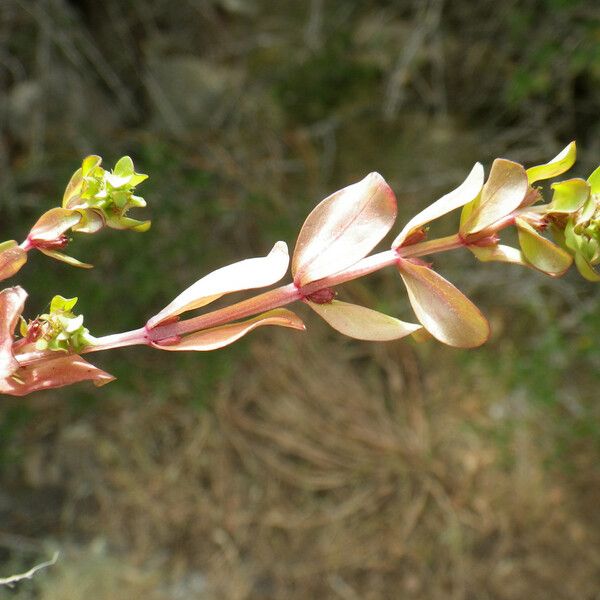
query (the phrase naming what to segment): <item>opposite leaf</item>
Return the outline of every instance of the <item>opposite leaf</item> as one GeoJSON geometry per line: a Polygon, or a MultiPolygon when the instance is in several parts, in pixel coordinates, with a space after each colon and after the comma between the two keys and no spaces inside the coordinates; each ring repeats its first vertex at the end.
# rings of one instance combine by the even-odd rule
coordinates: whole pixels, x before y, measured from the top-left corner
{"type": "Polygon", "coordinates": [[[552,200],[548,208],[548,212],[559,213],[571,213],[575,212],[581,208],[588,198],[590,194],[590,187],[588,183],[582,179],[576,178],[552,184],[552,188],[554,192],[552,200]]]}
{"type": "Polygon", "coordinates": [[[411,234],[430,222],[474,200],[479,194],[482,188],[484,181],[484,172],[483,167],[480,163],[476,163],[468,176],[460,186],[451,192],[445,195],[432,204],[410,220],[405,226],[392,244],[393,249],[400,247],[411,234]]]}
{"type": "Polygon", "coordinates": [[[308,305],[336,330],[350,337],[362,340],[373,341],[388,341],[402,338],[413,333],[421,328],[421,325],[408,323],[371,309],[354,304],[333,300],[332,302],[321,304],[307,301],[308,305]]]}
{"type": "Polygon", "coordinates": [[[396,200],[393,192],[380,174],[372,173],[360,181],[336,192],[325,199],[312,211],[304,223],[299,235],[292,260],[292,272],[296,286],[302,286],[340,271],[354,264],[367,255],[392,227],[396,216],[396,200]]]}
{"type": "Polygon", "coordinates": [[[269,325],[281,326],[300,330],[304,330],[305,326],[299,317],[287,309],[279,308],[267,312],[245,321],[234,323],[196,332],[182,337],[177,343],[166,345],[158,343],[151,343],[157,349],[172,351],[210,351],[224,347],[236,341],[258,327],[269,325]]]}
{"type": "Polygon", "coordinates": [[[93,381],[96,386],[101,386],[114,380],[114,377],[86,361],[80,355],[62,356],[20,367],[14,376],[0,379],[0,393],[18,396],[23,396],[36,391],[60,387],[88,380],[93,381]]]}
{"type": "Polygon", "coordinates": [[[438,340],[451,346],[466,348],[477,347],[484,343],[489,338],[489,325],[486,319],[476,306],[461,292],[453,285],[427,266],[418,265],[408,260],[401,260],[397,265],[407,289],[411,305],[418,319],[429,332],[438,340]]]}
{"type": "Polygon", "coordinates": [[[500,220],[510,214],[520,206],[528,190],[528,180],[524,169],[520,164],[504,159],[495,159],[489,177],[482,190],[480,196],[471,203],[465,206],[461,220],[460,233],[464,235],[474,234],[492,226],[500,220]]]}
{"type": "Polygon", "coordinates": [[[93,265],[86,263],[82,262],[75,258],[54,250],[49,250],[41,248],[40,247],[40,251],[47,256],[75,267],[89,269],[93,268],[93,265]]]}
{"type": "Polygon", "coordinates": [[[18,246],[17,241],[11,240],[0,244],[0,281],[8,278],[12,276],[20,270],[27,260],[27,252],[18,246]]]}
{"type": "Polygon", "coordinates": [[[578,252],[575,256],[575,260],[576,266],[579,272],[583,277],[589,281],[594,282],[600,282],[600,273],[597,272],[593,265],[591,265],[587,259],[578,252]]]}
{"type": "Polygon", "coordinates": [[[526,170],[529,183],[531,184],[541,180],[549,179],[560,175],[570,169],[576,159],[576,144],[574,141],[569,144],[556,156],[550,161],[542,165],[532,167],[526,170]]]}
{"type": "Polygon", "coordinates": [[[572,263],[572,258],[570,254],[541,235],[528,223],[522,219],[516,218],[516,224],[518,231],[519,241],[523,255],[529,263],[537,269],[551,276],[559,276],[568,270],[572,263]]]}
{"type": "Polygon", "coordinates": [[[18,369],[19,365],[13,355],[13,351],[14,331],[18,320],[23,310],[27,294],[21,287],[17,286],[0,290],[0,378],[6,378],[18,369]]]}
{"type": "Polygon", "coordinates": [[[78,224],[82,217],[79,213],[73,210],[61,208],[53,208],[42,215],[38,220],[29,233],[28,238],[33,244],[56,241],[62,234],[72,227],[78,224]]]}
{"type": "Polygon", "coordinates": [[[526,261],[522,253],[519,249],[510,246],[499,244],[496,245],[480,247],[473,245],[468,246],[469,250],[474,254],[476,258],[482,262],[501,262],[530,266],[526,261]]]}
{"type": "Polygon", "coordinates": [[[202,307],[216,300],[225,294],[245,290],[269,286],[280,280],[286,273],[289,262],[287,246],[284,242],[277,242],[269,254],[265,257],[248,259],[226,266],[207,275],[188,288],[173,300],[170,304],[149,320],[147,324],[148,328],[154,328],[162,322],[172,318],[184,312],[202,307]]]}

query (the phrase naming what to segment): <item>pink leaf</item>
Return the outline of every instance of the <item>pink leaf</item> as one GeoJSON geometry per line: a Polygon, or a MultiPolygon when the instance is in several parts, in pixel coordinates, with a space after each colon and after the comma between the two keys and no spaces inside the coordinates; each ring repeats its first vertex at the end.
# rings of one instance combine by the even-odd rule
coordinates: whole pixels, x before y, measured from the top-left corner
{"type": "Polygon", "coordinates": [[[12,348],[14,339],[13,337],[16,324],[23,310],[27,294],[21,287],[17,286],[0,290],[0,378],[4,378],[10,375],[18,369],[19,365],[13,355],[12,348]]]}
{"type": "Polygon", "coordinates": [[[27,260],[27,252],[21,248],[19,246],[16,241],[12,240],[11,241],[2,243],[0,253],[0,280],[6,279],[17,273],[27,260]]]}
{"type": "Polygon", "coordinates": [[[402,338],[420,329],[422,325],[408,323],[371,309],[353,304],[334,300],[329,303],[320,304],[308,301],[309,306],[336,330],[350,337],[362,340],[373,341],[388,341],[402,338]]]}
{"type": "Polygon", "coordinates": [[[461,219],[460,233],[465,234],[471,234],[483,231],[511,213],[520,206],[527,192],[529,185],[525,170],[520,164],[504,159],[495,159],[488,180],[483,187],[481,195],[470,204],[465,205],[461,219]]]}
{"type": "Polygon", "coordinates": [[[371,173],[361,181],[339,190],[322,201],[310,214],[304,223],[299,235],[292,260],[292,272],[296,285],[302,286],[342,270],[354,264],[368,254],[387,233],[393,225],[396,215],[396,200],[393,192],[380,174],[371,173]]]}
{"type": "Polygon", "coordinates": [[[75,225],[78,224],[82,217],[77,211],[63,208],[52,208],[41,216],[31,230],[27,238],[33,242],[52,242],[56,240],[66,231],[75,225]]]}
{"type": "Polygon", "coordinates": [[[408,291],[409,299],[416,316],[426,329],[438,340],[451,346],[467,348],[479,346],[489,338],[489,325],[486,319],[475,305],[461,292],[454,286],[430,268],[412,263],[408,260],[401,260],[398,264],[398,268],[408,291]]]}
{"type": "Polygon", "coordinates": [[[407,223],[393,243],[391,248],[397,248],[401,246],[411,234],[420,229],[428,223],[472,201],[479,195],[484,183],[484,172],[483,167],[480,163],[476,163],[470,173],[461,185],[454,190],[443,196],[414,217],[407,223]]]}
{"type": "Polygon", "coordinates": [[[209,351],[224,347],[236,341],[257,327],[269,325],[276,325],[300,330],[304,330],[305,326],[299,317],[289,310],[281,308],[272,310],[245,321],[234,323],[196,332],[185,336],[175,344],[163,345],[156,343],[152,344],[155,348],[172,351],[209,351]]]}
{"type": "Polygon", "coordinates": [[[80,355],[69,355],[67,356],[60,356],[28,365],[21,366],[13,376],[0,380],[0,393],[21,396],[37,391],[65,386],[88,380],[92,380],[97,387],[113,381],[114,377],[86,361],[80,355]]]}
{"type": "Polygon", "coordinates": [[[289,262],[288,250],[286,244],[280,241],[276,243],[272,250],[267,256],[243,260],[212,272],[201,279],[188,288],[178,296],[167,306],[148,321],[147,326],[152,329],[162,322],[185,312],[202,307],[216,300],[225,294],[245,290],[269,286],[280,280],[286,273],[289,262]]]}

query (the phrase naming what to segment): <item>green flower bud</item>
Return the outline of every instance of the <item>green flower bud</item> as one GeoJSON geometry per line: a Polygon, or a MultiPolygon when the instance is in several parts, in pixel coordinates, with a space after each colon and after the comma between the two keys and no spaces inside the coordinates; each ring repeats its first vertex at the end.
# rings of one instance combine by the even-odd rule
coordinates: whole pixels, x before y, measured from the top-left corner
{"type": "Polygon", "coordinates": [[[65,298],[57,294],[51,301],[49,312],[41,315],[26,325],[22,322],[20,327],[21,335],[30,342],[34,342],[36,350],[47,350],[78,353],[94,342],[94,338],[89,333],[88,329],[83,326],[84,315],[75,315],[72,310],[78,299],[74,298],[65,298]]]}

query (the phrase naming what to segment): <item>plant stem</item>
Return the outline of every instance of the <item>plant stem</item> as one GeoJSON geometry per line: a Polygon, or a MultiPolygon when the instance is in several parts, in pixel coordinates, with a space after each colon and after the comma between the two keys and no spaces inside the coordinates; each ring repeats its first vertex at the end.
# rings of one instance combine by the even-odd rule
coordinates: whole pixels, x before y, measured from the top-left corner
{"type": "Polygon", "coordinates": [[[172,339],[182,335],[219,326],[284,306],[303,299],[321,290],[331,288],[352,280],[362,277],[397,263],[401,258],[414,258],[450,250],[465,246],[457,233],[446,237],[422,242],[394,250],[384,251],[365,258],[346,270],[299,287],[292,283],[268,291],[229,306],[188,319],[158,326],[150,330],[143,328],[99,338],[86,352],[93,352],[113,348],[144,344],[158,343],[162,340],[172,339]]]}
{"type": "MultiPolygon", "coordinates": [[[[345,270],[300,287],[293,283],[287,284],[226,307],[185,320],[159,325],[152,329],[146,327],[96,338],[94,343],[80,352],[82,354],[129,346],[160,344],[162,340],[176,339],[180,336],[198,331],[212,328],[278,308],[306,298],[321,290],[329,289],[349,281],[357,279],[397,263],[403,259],[420,257],[463,247],[465,243],[458,234],[421,242],[393,250],[388,250],[366,257],[345,270]]],[[[17,359],[21,365],[31,364],[55,355],[51,350],[17,353],[17,359]]]]}

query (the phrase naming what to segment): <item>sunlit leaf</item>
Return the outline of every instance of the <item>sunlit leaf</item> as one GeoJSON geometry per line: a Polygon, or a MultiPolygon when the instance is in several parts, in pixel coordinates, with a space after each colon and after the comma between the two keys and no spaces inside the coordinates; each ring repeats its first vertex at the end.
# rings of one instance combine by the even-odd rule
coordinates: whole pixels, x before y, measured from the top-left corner
{"type": "Polygon", "coordinates": [[[20,247],[16,241],[12,240],[0,244],[0,280],[6,279],[12,276],[20,270],[27,260],[27,252],[20,247]]]}
{"type": "Polygon", "coordinates": [[[421,328],[421,325],[404,322],[380,312],[354,304],[334,300],[329,303],[320,304],[307,301],[309,306],[336,330],[350,337],[370,341],[386,341],[398,339],[407,336],[421,328]]]}
{"type": "Polygon", "coordinates": [[[8,377],[0,380],[0,393],[21,396],[37,391],[65,386],[84,381],[91,381],[97,386],[101,386],[114,380],[113,376],[96,367],[78,355],[60,356],[20,367],[13,377],[8,377]]]}
{"type": "Polygon", "coordinates": [[[101,156],[93,155],[89,155],[83,160],[81,169],[83,177],[87,176],[95,170],[101,164],[102,160],[101,156]]]}
{"type": "Polygon", "coordinates": [[[569,144],[556,156],[550,161],[542,165],[532,167],[526,170],[529,183],[531,184],[538,181],[553,178],[567,171],[574,163],[576,159],[576,143],[574,141],[569,144]]]}
{"type": "Polygon", "coordinates": [[[51,242],[57,240],[62,234],[75,225],[78,224],[82,217],[80,213],[73,210],[61,208],[52,208],[41,216],[30,231],[28,238],[35,242],[51,242]]]}
{"type": "Polygon", "coordinates": [[[463,210],[468,216],[463,215],[460,228],[461,234],[471,234],[483,231],[514,211],[520,206],[528,190],[528,180],[524,169],[520,164],[504,159],[496,159],[492,166],[489,177],[483,188],[479,197],[474,200],[472,204],[467,204],[463,210]]]}
{"type": "Polygon", "coordinates": [[[522,219],[517,218],[516,223],[521,249],[525,258],[531,265],[549,275],[556,276],[562,275],[572,265],[572,258],[570,254],[549,240],[542,236],[528,223],[522,219]]]}
{"type": "Polygon", "coordinates": [[[481,262],[502,262],[529,266],[520,250],[510,246],[499,244],[496,245],[481,247],[470,245],[469,249],[481,262]]]}
{"type": "Polygon", "coordinates": [[[123,216],[107,214],[106,219],[106,225],[114,229],[123,230],[129,230],[139,232],[145,232],[149,230],[151,226],[151,220],[141,221],[123,216]]]}
{"type": "Polygon", "coordinates": [[[575,260],[576,266],[580,274],[586,279],[592,282],[600,282],[600,274],[579,252],[575,256],[575,260]]]}
{"type": "Polygon", "coordinates": [[[287,271],[289,260],[287,245],[281,241],[276,243],[272,250],[267,256],[243,260],[219,269],[207,275],[188,288],[178,296],[167,306],[148,321],[147,326],[151,328],[156,326],[162,322],[184,312],[203,307],[225,294],[245,290],[269,286],[280,280],[287,271]]]}
{"type": "Polygon", "coordinates": [[[93,268],[93,265],[86,263],[84,263],[70,256],[64,254],[58,251],[40,248],[40,252],[54,259],[65,263],[71,266],[75,267],[88,269],[93,268]]]}
{"type": "Polygon", "coordinates": [[[397,265],[407,289],[411,305],[418,319],[429,332],[438,340],[451,346],[468,348],[478,346],[486,342],[489,336],[489,325],[486,319],[476,306],[461,292],[453,285],[427,266],[418,265],[408,260],[401,260],[397,265]]]}
{"type": "Polygon", "coordinates": [[[388,232],[392,226],[396,215],[396,201],[393,192],[380,174],[371,173],[361,181],[335,192],[320,203],[310,214],[304,223],[299,235],[292,260],[292,272],[296,285],[303,285],[340,271],[354,264],[369,253],[388,232]]]}
{"type": "Polygon", "coordinates": [[[69,298],[62,297],[61,295],[55,295],[52,299],[50,305],[50,312],[52,313],[60,311],[69,312],[73,309],[79,299],[77,297],[69,298]]]}
{"type": "Polygon", "coordinates": [[[21,287],[15,286],[0,291],[0,378],[4,378],[16,371],[19,365],[13,355],[12,348],[14,339],[13,337],[15,328],[23,309],[27,294],[21,287]]]}
{"type": "Polygon", "coordinates": [[[554,191],[552,200],[548,208],[548,212],[563,213],[570,213],[575,212],[581,208],[588,198],[590,194],[590,187],[588,183],[582,179],[576,178],[555,183],[551,186],[554,191]]]}
{"type": "Polygon", "coordinates": [[[592,194],[600,194],[600,165],[592,173],[588,178],[587,182],[590,186],[592,194]]]}
{"type": "Polygon", "coordinates": [[[130,179],[134,172],[134,165],[130,156],[124,156],[118,160],[113,170],[113,172],[117,177],[130,179]]]}
{"type": "Polygon", "coordinates": [[[162,345],[158,343],[151,344],[158,349],[173,351],[209,351],[224,347],[236,341],[258,327],[270,325],[286,327],[304,331],[305,326],[299,317],[287,309],[279,308],[267,312],[245,321],[234,323],[196,332],[185,336],[175,344],[162,345]]]}
{"type": "Polygon", "coordinates": [[[95,233],[104,227],[106,223],[105,218],[100,210],[92,208],[80,208],[76,210],[81,214],[81,218],[80,222],[73,226],[72,231],[83,233],[95,233]]]}
{"type": "Polygon", "coordinates": [[[392,248],[399,248],[411,234],[420,229],[428,223],[474,200],[479,194],[484,183],[484,172],[483,167],[480,163],[476,163],[470,173],[461,185],[451,192],[445,195],[429,206],[410,220],[405,226],[393,243],[392,248]]]}
{"type": "Polygon", "coordinates": [[[65,190],[63,197],[62,204],[63,208],[68,208],[70,203],[78,199],[82,189],[83,180],[82,169],[80,168],[73,174],[65,190]]]}

